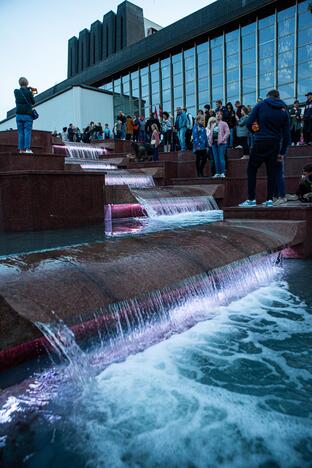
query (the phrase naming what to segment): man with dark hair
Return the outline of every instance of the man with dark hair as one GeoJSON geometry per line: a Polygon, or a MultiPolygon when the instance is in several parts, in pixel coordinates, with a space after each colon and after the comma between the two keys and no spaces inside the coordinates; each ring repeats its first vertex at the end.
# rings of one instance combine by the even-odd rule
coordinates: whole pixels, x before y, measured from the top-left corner
{"type": "Polygon", "coordinates": [[[251,150],[247,171],[248,179],[248,199],[239,205],[242,207],[251,207],[256,205],[256,178],[258,168],[264,163],[266,166],[268,183],[267,186],[267,199],[263,206],[273,206],[273,197],[277,182],[277,175],[284,178],[283,171],[283,163],[287,148],[290,141],[290,129],[289,116],[286,105],[280,98],[278,90],[272,90],[267,94],[267,98],[256,105],[250,115],[246,125],[249,130],[253,132],[254,136],[254,144],[251,150]],[[281,164],[281,169],[278,165],[281,164]]]}
{"type": "Polygon", "coordinates": [[[304,122],[303,131],[304,143],[310,145],[312,142],[312,92],[308,92],[306,95],[307,99],[304,111],[304,117],[303,115],[304,122]]]}

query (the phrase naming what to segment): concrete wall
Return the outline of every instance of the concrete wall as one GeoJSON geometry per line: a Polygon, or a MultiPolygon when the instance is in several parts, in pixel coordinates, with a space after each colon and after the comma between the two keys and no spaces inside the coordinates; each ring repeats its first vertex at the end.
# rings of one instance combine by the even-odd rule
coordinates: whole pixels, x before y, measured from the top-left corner
{"type": "MultiPolygon", "coordinates": [[[[113,97],[112,95],[79,87],[80,86],[76,86],[63,93],[36,106],[36,109],[39,114],[39,119],[34,121],[33,128],[37,130],[54,131],[54,130],[61,131],[64,126],[68,126],[69,123],[73,123],[82,130],[90,121],[101,122],[104,127],[104,123],[109,123],[111,130],[113,125],[113,97]]],[[[0,124],[0,131],[6,130],[10,128],[16,128],[16,122],[14,117],[0,124]]]]}

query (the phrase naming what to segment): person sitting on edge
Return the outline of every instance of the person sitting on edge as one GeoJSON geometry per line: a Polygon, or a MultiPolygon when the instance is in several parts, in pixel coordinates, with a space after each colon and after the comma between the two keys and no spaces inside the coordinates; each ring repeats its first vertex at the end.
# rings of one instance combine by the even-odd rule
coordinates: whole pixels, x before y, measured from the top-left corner
{"type": "Polygon", "coordinates": [[[104,139],[106,140],[111,138],[111,131],[110,131],[108,123],[106,123],[104,129],[104,139]]]}
{"type": "Polygon", "coordinates": [[[256,206],[256,181],[257,171],[262,164],[265,163],[267,172],[267,200],[262,204],[266,207],[273,206],[273,197],[275,188],[279,177],[283,177],[283,163],[284,159],[290,139],[290,126],[289,117],[286,104],[280,100],[280,96],[278,90],[269,91],[265,100],[257,104],[251,113],[247,122],[247,128],[254,133],[254,143],[251,149],[247,170],[248,182],[248,199],[239,205],[241,207],[249,207],[256,206]]]}
{"type": "Polygon", "coordinates": [[[307,164],[303,169],[302,179],[299,185],[298,189],[296,193],[300,201],[305,202],[312,202],[312,164],[307,164]]]}
{"type": "Polygon", "coordinates": [[[16,119],[18,134],[18,147],[19,153],[28,153],[33,154],[30,148],[31,144],[31,137],[33,121],[32,112],[32,107],[35,103],[33,95],[32,88],[28,87],[29,85],[28,81],[25,77],[21,77],[19,80],[20,89],[15,89],[14,93],[16,104],[16,119]]]}
{"type": "Polygon", "coordinates": [[[204,116],[198,115],[196,118],[196,122],[192,129],[193,143],[193,151],[196,156],[196,168],[198,177],[204,177],[204,168],[206,164],[208,155],[207,152],[208,142],[206,130],[204,126],[205,121],[204,116]]]}

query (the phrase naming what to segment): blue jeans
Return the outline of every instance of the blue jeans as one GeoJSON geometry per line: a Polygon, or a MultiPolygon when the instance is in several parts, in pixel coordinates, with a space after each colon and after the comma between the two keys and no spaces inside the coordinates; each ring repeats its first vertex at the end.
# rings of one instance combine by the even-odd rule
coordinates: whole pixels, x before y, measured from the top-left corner
{"type": "Polygon", "coordinates": [[[181,149],[181,151],[185,151],[186,150],[185,135],[186,131],[186,127],[182,127],[178,132],[178,136],[181,149]]]}
{"type": "Polygon", "coordinates": [[[121,139],[125,140],[126,138],[126,125],[124,122],[121,127],[121,139]]]}
{"type": "Polygon", "coordinates": [[[159,159],[159,150],[158,146],[156,146],[158,147],[154,146],[153,151],[153,161],[158,161],[159,159]]]}
{"type": "Polygon", "coordinates": [[[26,114],[18,114],[17,113],[16,118],[18,133],[18,148],[19,150],[30,149],[31,143],[31,134],[33,122],[33,120],[31,116],[26,114]]]}
{"type": "Polygon", "coordinates": [[[227,146],[227,144],[223,144],[213,143],[212,147],[212,151],[215,163],[216,174],[224,174],[225,170],[225,153],[227,146]]]}

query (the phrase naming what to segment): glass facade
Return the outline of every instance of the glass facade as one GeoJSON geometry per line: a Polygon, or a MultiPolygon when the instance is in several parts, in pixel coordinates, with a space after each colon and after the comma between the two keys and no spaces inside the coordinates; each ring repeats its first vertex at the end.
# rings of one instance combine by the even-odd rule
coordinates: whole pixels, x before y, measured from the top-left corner
{"type": "Polygon", "coordinates": [[[156,61],[154,60],[129,73],[125,73],[104,84],[102,88],[114,92],[114,100],[115,114],[122,108],[125,113],[144,113],[148,115],[150,111],[162,109],[173,113],[177,106],[186,106],[189,111],[194,114],[207,103],[214,106],[217,99],[234,103],[238,98],[246,105],[254,105],[258,97],[264,98],[269,90],[273,88],[279,89],[282,99],[290,105],[295,98],[304,101],[306,92],[312,89],[312,15],[310,10],[311,0],[298,1],[285,8],[281,7],[268,16],[249,18],[248,24],[242,22],[236,29],[223,32],[187,47],[156,61]]]}

